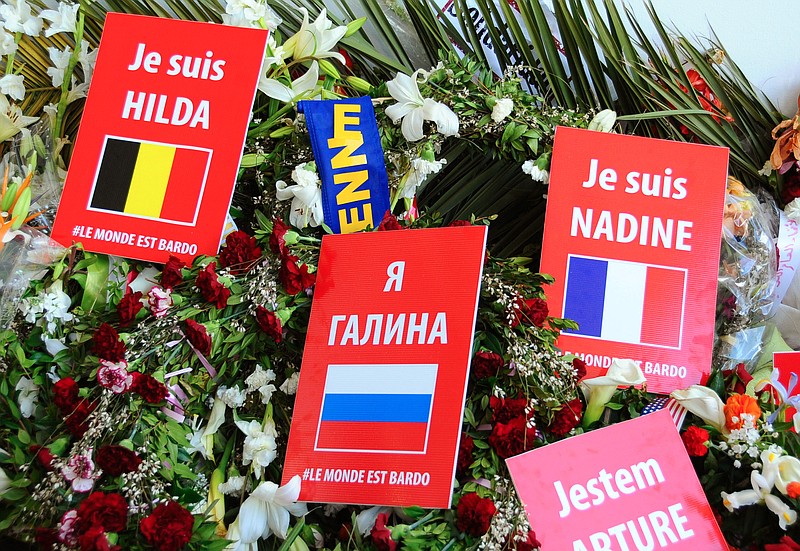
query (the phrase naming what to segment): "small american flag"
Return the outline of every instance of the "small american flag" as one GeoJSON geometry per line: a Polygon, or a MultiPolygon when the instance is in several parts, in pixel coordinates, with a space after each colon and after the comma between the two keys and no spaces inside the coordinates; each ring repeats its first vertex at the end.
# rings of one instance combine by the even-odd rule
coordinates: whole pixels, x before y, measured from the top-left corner
{"type": "Polygon", "coordinates": [[[677,401],[670,397],[660,397],[655,399],[642,410],[642,415],[645,415],[666,408],[669,412],[678,430],[681,429],[687,413],[687,410],[680,405],[677,401]]]}

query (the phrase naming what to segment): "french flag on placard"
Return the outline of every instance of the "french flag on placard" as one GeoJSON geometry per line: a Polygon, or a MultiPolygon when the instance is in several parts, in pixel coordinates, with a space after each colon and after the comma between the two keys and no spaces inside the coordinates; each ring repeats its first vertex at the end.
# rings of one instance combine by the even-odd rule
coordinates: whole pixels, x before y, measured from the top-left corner
{"type": "Polygon", "coordinates": [[[680,349],[685,304],[686,269],[618,260],[569,255],[567,270],[563,317],[574,320],[579,324],[579,329],[564,331],[570,335],[658,347],[680,349]]]}
{"type": "Polygon", "coordinates": [[[335,365],[328,365],[315,449],[330,451],[361,451],[379,453],[425,453],[438,367],[436,364],[335,365]]]}

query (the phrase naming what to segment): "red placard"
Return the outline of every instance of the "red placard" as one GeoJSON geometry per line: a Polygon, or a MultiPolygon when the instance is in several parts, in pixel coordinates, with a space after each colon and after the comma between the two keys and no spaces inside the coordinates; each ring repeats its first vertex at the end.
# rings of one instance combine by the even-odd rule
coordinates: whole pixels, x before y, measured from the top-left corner
{"type": "Polygon", "coordinates": [[[54,239],[67,246],[80,241],[86,250],[164,263],[171,254],[189,262],[198,254],[216,255],[232,194],[268,36],[267,30],[110,13],[105,24],[93,78],[52,235],[54,239]]]}
{"type": "Polygon", "coordinates": [[[589,376],[602,375],[615,358],[630,358],[637,362],[647,377],[647,387],[650,392],[666,393],[705,381],[711,368],[721,228],[726,184],[728,151],[724,148],[558,127],[555,138],[541,258],[541,271],[555,276],[555,283],[547,290],[551,314],[577,320],[580,330],[562,332],[558,344],[565,351],[581,355],[589,369],[589,376]]]}
{"type": "Polygon", "coordinates": [[[582,551],[598,550],[657,549],[667,547],[671,550],[712,551],[728,549],[668,410],[660,411],[557,442],[508,459],[507,464],[519,496],[543,549],[582,551]]]}
{"type": "Polygon", "coordinates": [[[460,434],[486,239],[486,227],[462,227],[333,235],[323,237],[318,273],[283,474],[284,483],[296,474],[302,477],[300,501],[449,508],[460,434]]]}

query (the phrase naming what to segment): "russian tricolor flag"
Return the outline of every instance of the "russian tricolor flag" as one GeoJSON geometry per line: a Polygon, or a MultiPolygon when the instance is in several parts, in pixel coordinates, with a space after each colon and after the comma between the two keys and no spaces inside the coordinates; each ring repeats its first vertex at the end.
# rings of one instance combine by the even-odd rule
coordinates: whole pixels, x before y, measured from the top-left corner
{"type": "Polygon", "coordinates": [[[438,364],[426,364],[341,365],[328,365],[315,449],[330,451],[356,451],[396,453],[424,453],[426,449],[438,364]]]}
{"type": "Polygon", "coordinates": [[[618,260],[569,255],[568,260],[563,316],[579,323],[579,329],[564,332],[573,335],[634,344],[680,349],[685,301],[686,273],[685,269],[618,260]]]}

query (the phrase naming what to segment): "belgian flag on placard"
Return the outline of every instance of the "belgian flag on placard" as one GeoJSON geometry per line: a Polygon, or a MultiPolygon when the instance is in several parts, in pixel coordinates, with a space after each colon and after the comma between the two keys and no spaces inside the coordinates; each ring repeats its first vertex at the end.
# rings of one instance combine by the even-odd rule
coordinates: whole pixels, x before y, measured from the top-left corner
{"type": "Polygon", "coordinates": [[[90,208],[99,210],[112,211],[136,217],[155,219],[187,225],[194,225],[206,178],[210,159],[210,150],[161,143],[138,141],[132,139],[107,137],[90,202],[90,208]]]}

